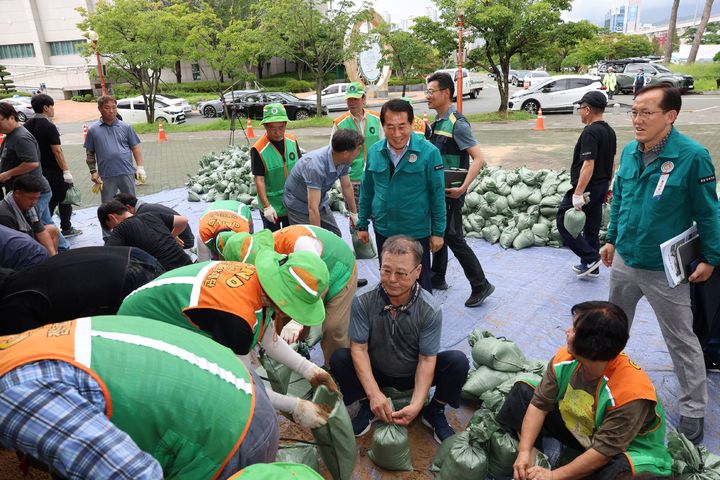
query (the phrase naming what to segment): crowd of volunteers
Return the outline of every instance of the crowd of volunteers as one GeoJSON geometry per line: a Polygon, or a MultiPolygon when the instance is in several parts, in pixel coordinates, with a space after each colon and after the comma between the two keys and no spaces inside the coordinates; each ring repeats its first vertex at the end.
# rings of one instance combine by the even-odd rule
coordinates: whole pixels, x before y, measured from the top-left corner
{"type": "MultiPolygon", "coordinates": [[[[63,155],[51,97],[40,93],[31,99],[36,116],[22,126],[12,106],[0,102],[0,161],[0,355],[0,446],[45,465],[55,478],[314,479],[323,477],[303,464],[275,463],[280,443],[277,411],[312,432],[329,424],[332,406],[271,389],[260,377],[258,358],[268,358],[317,389],[335,394],[353,415],[349,423],[355,437],[365,435],[375,421],[403,426],[420,420],[439,444],[455,434],[444,408],[458,408],[471,365],[464,351],[440,349],[444,310],[432,290],[464,291],[466,308],[480,308],[495,289],[463,234],[463,199],[486,162],[468,120],[453,106],[454,82],[446,72],[429,76],[425,99],[437,115],[431,124],[416,116],[409,98],[387,100],[379,112],[368,109],[365,85],[353,82],[346,90],[347,111],[335,119],[327,146],[305,153],[287,129],[288,118],[282,103],[265,105],[262,122],[265,132],[249,151],[263,229],[254,226],[250,208],[237,200],[211,202],[195,226],[179,211],[135,198],[135,185],[146,181],[139,136],[117,116],[117,103],[111,95],[98,98],[99,120],[90,126],[84,143],[90,177],[103,202],[97,210],[104,246],[70,249],[66,237],[83,234],[70,224],[71,206],[64,200],[75,182],[63,155]],[[364,244],[376,246],[380,281],[376,286],[359,277],[355,251],[364,244]],[[330,207],[328,192],[338,184],[348,210],[350,232],[342,232],[330,207]],[[299,346],[315,337],[321,346],[322,366],[312,362],[299,346]],[[458,262],[468,282],[448,282],[449,250],[458,262]],[[408,393],[408,402],[395,408],[387,398],[388,389],[408,393]],[[462,180],[448,181],[448,172],[466,172],[462,180]],[[51,218],[58,208],[60,229],[51,218]]],[[[603,119],[608,97],[599,91],[587,93],[577,104],[583,128],[570,165],[572,189],[563,193],[556,224],[564,243],[580,260],[571,267],[579,279],[591,282],[609,268],[610,293],[580,300],[572,309],[566,344],[560,346],[538,382],[515,382],[497,414],[498,427],[517,440],[517,456],[509,475],[521,480],[610,479],[639,474],[670,476],[672,461],[665,447],[666,421],[660,396],[632,352],[625,353],[638,300],[645,297],[654,311],[679,382],[679,432],[696,445],[702,442],[708,400],[706,370],[718,366],[708,361],[693,328],[690,290],[709,283],[720,260],[720,224],[715,173],[708,150],[673,126],[681,110],[680,91],[663,85],[638,86],[631,111],[635,139],[618,150],[615,132],[603,119]],[[669,288],[659,245],[696,224],[702,250],[688,283],[669,288]],[[535,465],[535,448],[543,450],[551,440],[579,454],[563,464],[535,465]],[[577,237],[564,226],[564,218],[575,210],[585,212],[585,227],[577,237]],[[600,246],[599,231],[607,202],[611,213],[606,242],[600,246]]]]}

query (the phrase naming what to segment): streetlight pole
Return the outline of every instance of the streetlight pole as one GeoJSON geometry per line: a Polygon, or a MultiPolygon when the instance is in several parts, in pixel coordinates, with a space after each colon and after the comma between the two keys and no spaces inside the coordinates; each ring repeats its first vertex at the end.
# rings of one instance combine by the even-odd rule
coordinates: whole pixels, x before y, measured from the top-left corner
{"type": "Polygon", "coordinates": [[[99,78],[101,87],[101,91],[103,96],[107,95],[107,91],[103,73],[102,68],[101,60],[97,44],[98,40],[98,34],[93,31],[89,31],[89,38],[92,44],[96,57],[96,61],[97,71],[99,78]]]}
{"type": "Polygon", "coordinates": [[[463,21],[464,11],[461,7],[458,11],[459,20],[458,39],[458,49],[457,64],[458,68],[457,77],[457,96],[456,107],[458,112],[462,113],[463,80],[463,21]]]}

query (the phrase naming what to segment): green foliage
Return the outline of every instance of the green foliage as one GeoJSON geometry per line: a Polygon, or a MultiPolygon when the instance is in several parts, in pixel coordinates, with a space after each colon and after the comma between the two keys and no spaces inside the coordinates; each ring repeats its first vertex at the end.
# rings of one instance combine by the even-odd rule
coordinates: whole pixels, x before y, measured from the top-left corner
{"type": "MultiPolygon", "coordinates": [[[[720,22],[709,22],[706,27],[700,42],[701,45],[710,44],[720,44],[720,22]]],[[[692,43],[696,34],[697,30],[696,26],[692,26],[687,28],[681,38],[685,40],[688,43],[692,43]]]]}
{"type": "Polygon", "coordinates": [[[456,31],[448,27],[440,22],[434,21],[427,17],[423,16],[415,18],[412,31],[415,36],[427,45],[430,45],[433,49],[436,57],[441,63],[441,68],[447,68],[454,65],[453,55],[458,48],[456,31]]]}
{"type": "Polygon", "coordinates": [[[14,82],[10,79],[6,80],[5,78],[10,76],[10,72],[6,68],[4,65],[0,65],[0,93],[5,94],[5,96],[11,96],[8,94],[15,94],[15,89],[14,82]]]}
{"type": "Polygon", "coordinates": [[[406,82],[401,78],[400,78],[394,76],[389,79],[388,85],[393,86],[412,85],[425,84],[425,77],[421,76],[413,77],[408,77],[406,82]]]}
{"type": "Polygon", "coordinates": [[[71,100],[77,102],[95,102],[96,98],[91,94],[87,94],[83,95],[76,95],[71,97],[71,100]]]}
{"type": "MultiPolygon", "coordinates": [[[[670,64],[666,65],[672,72],[693,75],[695,83],[695,91],[699,92],[704,91],[717,90],[716,79],[720,78],[720,63],[711,63],[679,64],[670,64]]],[[[720,61],[720,56],[716,55],[718,61],[720,61]]]]}
{"type": "Polygon", "coordinates": [[[653,53],[652,45],[648,38],[644,35],[624,35],[620,34],[616,36],[613,44],[612,57],[617,59],[622,58],[639,57],[651,54],[653,53]]]}
{"type": "Polygon", "coordinates": [[[720,51],[718,52],[717,52],[713,58],[713,61],[716,62],[720,62],[720,51]]]}
{"type": "Polygon", "coordinates": [[[294,93],[303,92],[311,91],[314,87],[314,83],[309,81],[301,80],[290,80],[285,85],[287,90],[294,93]]]}
{"type": "Polygon", "coordinates": [[[383,58],[380,64],[388,64],[402,81],[403,89],[402,96],[406,93],[409,77],[417,77],[430,72],[437,66],[437,61],[432,49],[428,44],[412,33],[400,30],[392,31],[384,28],[379,31],[381,39],[383,58]]]}
{"type": "Polygon", "coordinates": [[[653,45],[648,38],[642,35],[609,34],[611,35],[600,35],[590,38],[582,40],[575,46],[562,63],[562,67],[584,67],[594,63],[599,60],[608,59],[616,59],[642,56],[652,54],[654,50],[653,45]]]}

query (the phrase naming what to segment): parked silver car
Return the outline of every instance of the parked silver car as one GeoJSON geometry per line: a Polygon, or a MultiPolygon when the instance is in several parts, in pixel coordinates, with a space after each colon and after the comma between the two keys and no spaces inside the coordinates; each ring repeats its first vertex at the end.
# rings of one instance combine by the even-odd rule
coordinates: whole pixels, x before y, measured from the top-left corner
{"type": "Polygon", "coordinates": [[[258,90],[234,90],[225,94],[217,99],[208,101],[200,102],[198,105],[198,111],[205,117],[211,118],[221,116],[223,115],[223,101],[228,105],[236,101],[245,94],[258,92],[258,90]]]}
{"type": "Polygon", "coordinates": [[[0,100],[0,102],[4,102],[13,105],[18,114],[18,118],[20,122],[24,122],[35,114],[31,106],[31,101],[30,97],[25,97],[17,96],[0,100]]]}
{"type": "MultiPolygon", "coordinates": [[[[321,91],[321,102],[322,106],[326,106],[329,110],[345,110],[347,107],[345,96],[346,90],[349,83],[337,83],[330,85],[321,91]]],[[[314,93],[305,98],[311,102],[315,102],[317,97],[314,93]]]]}

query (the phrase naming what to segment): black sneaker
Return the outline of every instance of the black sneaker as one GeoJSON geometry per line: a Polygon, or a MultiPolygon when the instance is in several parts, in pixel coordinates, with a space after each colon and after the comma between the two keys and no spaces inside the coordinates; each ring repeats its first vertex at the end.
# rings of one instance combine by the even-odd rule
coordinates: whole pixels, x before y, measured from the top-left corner
{"type": "Polygon", "coordinates": [[[368,284],[368,280],[364,278],[358,278],[357,281],[357,288],[361,288],[367,285],[368,284]]]}
{"type": "Polygon", "coordinates": [[[444,277],[437,275],[432,275],[431,278],[431,285],[433,289],[442,290],[447,290],[449,287],[444,277]]]}
{"type": "Polygon", "coordinates": [[[684,434],[687,439],[691,441],[695,446],[702,442],[704,435],[704,417],[696,418],[681,416],[680,424],[678,428],[678,432],[684,434]]]}
{"type": "Polygon", "coordinates": [[[577,278],[595,278],[599,277],[599,265],[601,264],[601,260],[599,258],[598,260],[589,264],[590,265],[581,264],[572,268],[577,274],[577,278]]]}
{"type": "Polygon", "coordinates": [[[77,236],[82,234],[82,231],[78,229],[72,227],[68,230],[63,230],[61,231],[62,235],[66,238],[77,236]]]}
{"type": "Polygon", "coordinates": [[[496,290],[493,284],[488,283],[486,288],[482,291],[477,293],[472,293],[465,303],[465,307],[471,308],[480,306],[485,300],[488,297],[496,290]]]}
{"type": "Polygon", "coordinates": [[[370,408],[368,400],[361,401],[360,408],[356,416],[352,420],[352,424],[355,437],[359,437],[365,434],[369,431],[371,425],[375,419],[375,417],[370,408]]]}
{"type": "Polygon", "coordinates": [[[444,412],[445,406],[431,400],[430,404],[423,408],[421,415],[422,423],[433,431],[433,438],[440,444],[446,439],[454,434],[455,432],[448,422],[444,412]]]}

